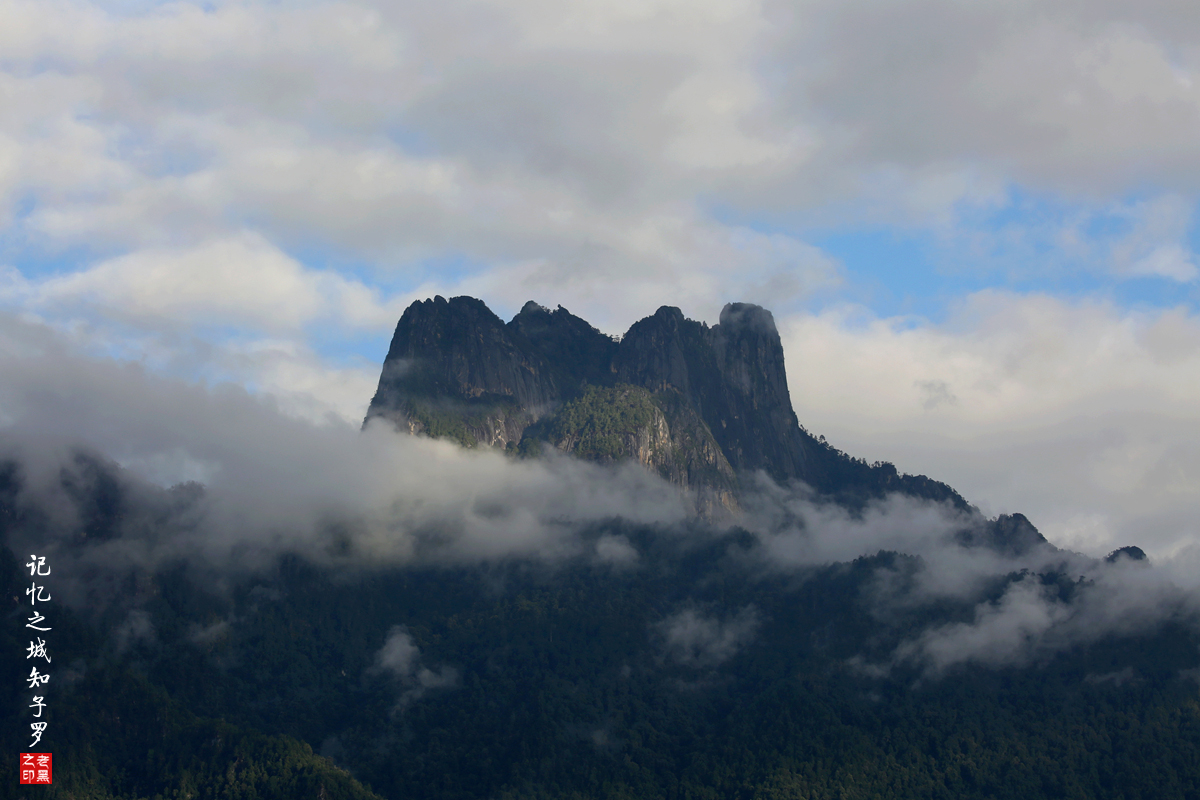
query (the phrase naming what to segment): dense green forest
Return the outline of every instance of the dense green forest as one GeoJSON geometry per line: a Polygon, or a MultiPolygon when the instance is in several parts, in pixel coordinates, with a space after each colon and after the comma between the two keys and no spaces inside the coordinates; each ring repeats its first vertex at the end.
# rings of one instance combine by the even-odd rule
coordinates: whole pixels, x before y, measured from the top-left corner
{"type": "MultiPolygon", "coordinates": [[[[1200,797],[1200,686],[1194,677],[1200,654],[1193,629],[1169,622],[1138,634],[1067,649],[1036,664],[1001,668],[968,663],[935,676],[903,663],[881,675],[854,665],[882,662],[901,640],[935,621],[969,620],[973,600],[911,605],[882,618],[867,598],[882,571],[901,577],[920,567],[920,559],[889,553],[785,573],[760,572],[748,566],[752,537],[737,531],[688,536],[612,523],[587,535],[625,537],[642,556],[635,564],[615,565],[580,559],[550,565],[511,561],[484,566],[333,569],[282,556],[270,570],[218,576],[183,562],[132,575],[108,602],[85,610],[53,606],[56,677],[46,749],[55,753],[54,797],[403,798],[875,798],[1200,797]],[[688,639],[684,622],[721,635],[688,639]]],[[[21,593],[28,580],[6,549],[3,576],[9,605],[3,643],[6,741],[12,754],[25,749],[21,593]]],[[[1047,573],[1037,579],[1070,597],[1075,580],[1047,573]]],[[[982,591],[998,597],[1015,575],[1000,576],[982,591]]],[[[4,780],[6,797],[21,795],[11,772],[4,780]]]]}

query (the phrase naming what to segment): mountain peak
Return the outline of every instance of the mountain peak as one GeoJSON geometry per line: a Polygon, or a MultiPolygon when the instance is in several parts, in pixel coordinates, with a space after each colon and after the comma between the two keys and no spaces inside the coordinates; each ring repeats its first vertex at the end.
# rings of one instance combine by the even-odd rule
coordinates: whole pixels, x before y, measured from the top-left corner
{"type": "Polygon", "coordinates": [[[763,334],[777,336],[777,330],[772,313],[768,310],[758,305],[746,303],[727,303],[720,312],[719,323],[722,327],[737,331],[745,330],[763,334]]]}
{"type": "Polygon", "coordinates": [[[678,325],[688,320],[678,307],[663,305],[658,308],[652,318],[678,325]]]}
{"type": "MultiPolygon", "coordinates": [[[[751,303],[727,303],[714,327],[687,318],[678,307],[665,305],[633,324],[619,341],[606,335],[560,305],[554,310],[531,300],[506,324],[475,297],[436,298],[411,304],[399,321],[367,418],[383,417],[412,432],[452,438],[467,446],[492,446],[523,453],[539,451],[543,444],[578,454],[599,453],[637,459],[683,486],[711,489],[725,499],[736,494],[741,478],[762,471],[781,484],[797,480],[848,505],[859,506],[888,492],[899,492],[970,508],[949,486],[921,476],[901,475],[889,464],[868,465],[814,438],[800,426],[791,402],[781,340],[771,311],[751,303]],[[609,400],[628,414],[600,408],[609,400]]],[[[1041,536],[1022,517],[1002,522],[1001,538],[1019,548],[1041,536]]]]}
{"type": "Polygon", "coordinates": [[[1144,551],[1139,547],[1135,546],[1125,546],[1112,551],[1105,558],[1106,563],[1115,563],[1119,561],[1128,561],[1149,563],[1148,558],[1144,551]]]}
{"type": "Polygon", "coordinates": [[[518,315],[543,313],[548,314],[550,313],[550,309],[537,303],[538,302],[529,299],[522,307],[518,315]]]}
{"type": "Polygon", "coordinates": [[[430,300],[415,302],[406,309],[397,326],[383,367],[378,388],[368,410],[367,418],[384,417],[415,432],[449,436],[469,445],[479,440],[463,428],[461,418],[479,415],[499,406],[521,410],[511,422],[485,437],[487,444],[504,446],[537,416],[534,410],[552,405],[560,399],[560,389],[546,361],[477,298],[463,296],[447,299],[437,296],[430,300]]]}

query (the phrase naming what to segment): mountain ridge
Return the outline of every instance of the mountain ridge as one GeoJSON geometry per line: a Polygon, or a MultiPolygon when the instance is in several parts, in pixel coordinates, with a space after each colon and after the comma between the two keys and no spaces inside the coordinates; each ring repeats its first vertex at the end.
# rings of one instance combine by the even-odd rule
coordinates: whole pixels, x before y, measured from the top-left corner
{"type": "Polygon", "coordinates": [[[692,495],[697,513],[715,515],[736,510],[755,473],[762,472],[779,485],[802,482],[819,496],[856,510],[893,492],[951,506],[974,521],[958,535],[959,543],[1018,553],[1050,544],[1022,514],[987,520],[948,484],[925,476],[900,473],[893,464],[853,458],[805,430],[792,407],[781,340],[771,311],[750,303],[726,303],[715,326],[687,318],[679,308],[665,305],[632,325],[620,340],[606,335],[560,305],[553,311],[530,300],[507,324],[476,297],[435,298],[411,303],[398,323],[363,425],[380,417],[411,433],[454,440],[467,447],[494,447],[519,456],[535,455],[548,446],[575,456],[606,463],[633,459],[692,495]]]}

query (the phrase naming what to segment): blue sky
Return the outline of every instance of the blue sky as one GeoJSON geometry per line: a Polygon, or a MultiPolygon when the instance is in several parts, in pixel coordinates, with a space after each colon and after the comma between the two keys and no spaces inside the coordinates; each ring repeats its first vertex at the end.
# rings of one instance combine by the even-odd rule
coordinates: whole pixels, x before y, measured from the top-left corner
{"type": "Polygon", "coordinates": [[[503,1],[124,3],[6,0],[0,17],[0,308],[87,358],[136,361],[160,379],[234,385],[310,424],[356,424],[369,400],[394,323],[408,303],[433,295],[474,294],[506,317],[527,300],[566,307],[614,335],[665,303],[713,323],[726,301],[754,301],[773,309],[785,342],[795,404],[803,424],[853,453],[947,480],[989,511],[1024,510],[1058,542],[1095,552],[1134,540],[1161,554],[1196,546],[1200,471],[1200,346],[1197,205],[1200,189],[1200,20],[1188,2],[1115,3],[822,0],[801,4],[765,0],[503,1]]]}
{"type": "MultiPolygon", "coordinates": [[[[937,322],[945,320],[950,305],[960,298],[985,289],[1003,288],[1018,293],[1045,293],[1066,298],[1105,297],[1124,309],[1184,306],[1194,311],[1200,296],[1194,281],[1183,282],[1163,275],[1116,276],[1090,259],[1070,255],[1045,240],[1010,244],[1003,241],[1006,230],[1026,230],[1073,211],[1069,208],[1056,208],[1047,203],[1013,201],[1013,206],[978,222],[980,232],[999,241],[986,248],[968,249],[959,241],[947,241],[937,232],[887,226],[870,226],[816,233],[808,239],[843,264],[848,278],[847,293],[882,316],[915,315],[937,322]]],[[[1131,224],[1128,220],[1101,215],[1087,226],[1086,233],[1098,243],[1128,235],[1131,224]]],[[[1195,228],[1190,226],[1183,241],[1187,248],[1194,251],[1197,244],[1195,228]]]]}

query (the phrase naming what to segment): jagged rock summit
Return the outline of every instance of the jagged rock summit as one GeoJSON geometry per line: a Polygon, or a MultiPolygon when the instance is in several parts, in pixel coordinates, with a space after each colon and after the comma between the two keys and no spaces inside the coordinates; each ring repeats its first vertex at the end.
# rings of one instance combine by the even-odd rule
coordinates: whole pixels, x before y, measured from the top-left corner
{"type": "Polygon", "coordinates": [[[666,306],[634,324],[620,340],[609,337],[560,306],[553,311],[531,301],[507,324],[475,297],[438,298],[412,303],[398,323],[366,420],[381,417],[410,432],[451,439],[469,447],[495,447],[520,455],[536,454],[548,446],[589,460],[610,461],[632,458],[701,497],[701,507],[734,507],[742,487],[760,470],[777,482],[803,481],[819,493],[854,507],[893,491],[951,503],[966,511],[970,506],[947,485],[924,477],[899,474],[891,464],[854,459],[805,431],[795,416],[788,387],[782,345],[771,312],[746,302],[726,304],[715,326],[687,319],[678,308],[666,306]]]}
{"type": "MultiPolygon", "coordinates": [[[[1038,551],[1057,552],[1025,516],[1011,513],[987,520],[947,484],[920,475],[900,474],[892,464],[851,457],[802,427],[792,407],[781,341],[771,311],[749,303],[727,303],[714,326],[686,318],[678,308],[665,306],[634,324],[618,341],[558,305],[553,311],[530,300],[507,324],[475,297],[437,297],[411,304],[399,320],[364,425],[375,417],[388,420],[405,431],[454,440],[467,447],[495,447],[520,457],[536,455],[549,448],[599,463],[633,459],[691,493],[701,514],[734,509],[760,472],[782,485],[802,481],[820,498],[857,510],[891,492],[948,504],[963,512],[964,526],[954,538],[964,547],[985,547],[1011,557],[1038,551]]],[[[1108,560],[1146,558],[1137,548],[1122,548],[1108,560]]]]}

